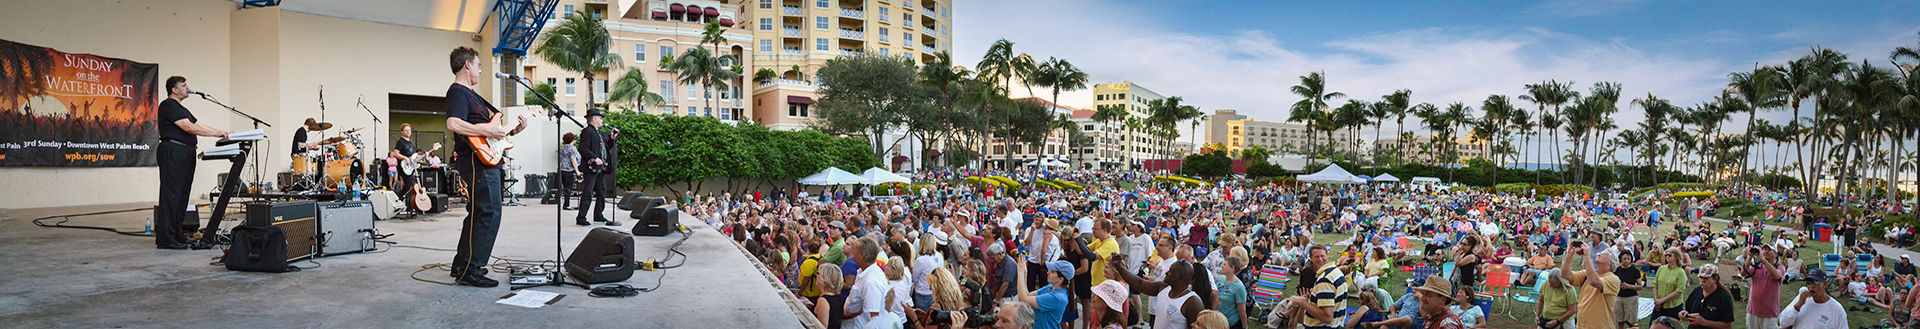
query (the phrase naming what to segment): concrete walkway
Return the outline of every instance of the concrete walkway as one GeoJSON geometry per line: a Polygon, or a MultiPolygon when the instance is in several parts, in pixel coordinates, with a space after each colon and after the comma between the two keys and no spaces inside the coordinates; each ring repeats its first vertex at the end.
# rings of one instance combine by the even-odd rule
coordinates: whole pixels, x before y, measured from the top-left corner
{"type": "MultiPolygon", "coordinates": [[[[1869,242],[1869,245],[1873,247],[1880,255],[1889,259],[1896,259],[1900,256],[1905,255],[1911,257],[1920,257],[1920,252],[1916,252],[1906,249],[1880,243],[1869,242]]],[[[1763,226],[1768,229],[1781,230],[1790,233],[1798,234],[1802,231],[1796,228],[1775,225],[1771,223],[1764,223],[1763,226]]],[[[1723,223],[1730,223],[1730,220],[1723,219],[1712,217],[1703,217],[1704,219],[1723,223]]],[[[1870,237],[1863,235],[1859,235],[1867,241],[1872,241],[1874,237],[1870,237]]]]}
{"type": "MultiPolygon", "coordinates": [[[[450,249],[458,243],[462,214],[457,210],[422,219],[375,222],[378,230],[403,247],[365,253],[326,257],[296,265],[317,268],[279,274],[234,272],[208,264],[220,250],[156,250],[150,237],[123,236],[101,231],[36,227],[31,220],[45,216],[147,207],[138,203],[105,206],[0,210],[0,265],[0,305],[0,327],[43,328],[68,327],[97,328],[123,327],[402,328],[596,328],[606,327],[721,328],[795,328],[804,326],[780,290],[734,244],[703,223],[688,216],[680,221],[696,233],[677,249],[687,254],[685,267],[653,272],[640,271],[624,283],[640,288],[661,287],[629,298],[592,298],[583,288],[545,287],[535,289],[566,294],[558,303],[535,309],[495,304],[495,300],[511,293],[506,286],[487,288],[442,285],[415,280],[452,281],[445,269],[420,270],[423,265],[450,262],[454,252],[421,248],[450,249]]],[[[507,206],[494,257],[535,261],[555,258],[554,205],[507,206]]],[[[132,212],[73,218],[68,224],[111,227],[138,232],[151,211],[132,212]]],[[[668,246],[679,240],[678,234],[665,237],[636,237],[636,255],[642,261],[665,257],[668,246]]],[[[560,229],[560,246],[570,253],[591,228],[574,226],[569,217],[560,229]]],[[[489,277],[506,282],[506,274],[496,272],[489,277]]]]}

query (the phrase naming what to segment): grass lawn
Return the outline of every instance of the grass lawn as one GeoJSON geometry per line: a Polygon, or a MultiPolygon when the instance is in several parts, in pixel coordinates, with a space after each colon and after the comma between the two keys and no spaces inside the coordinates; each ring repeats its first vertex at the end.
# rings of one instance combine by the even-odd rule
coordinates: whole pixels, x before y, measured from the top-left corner
{"type": "MultiPolygon", "coordinates": [[[[1503,329],[1533,329],[1534,305],[1508,300],[1494,300],[1495,307],[1488,318],[1492,327],[1503,329]],[[1507,317],[1509,307],[1514,317],[1507,317]]],[[[1857,328],[1870,325],[1877,325],[1888,316],[1884,309],[1880,312],[1850,311],[1847,317],[1850,327],[1857,328]]],[[[1809,264],[1819,264],[1819,257],[1832,250],[1832,243],[1812,241],[1798,250],[1800,259],[1809,264]]],[[[1407,293],[1406,280],[1410,276],[1402,272],[1393,272],[1380,282],[1396,299],[1407,293]]],[[[1742,295],[1734,295],[1735,322],[1732,328],[1745,328],[1746,290],[1742,289],[1742,295]]],[[[1784,306],[1792,302],[1799,288],[1804,286],[1805,282],[1792,282],[1781,286],[1780,306],[1784,306]]],[[[1312,240],[1316,243],[1330,244],[1349,238],[1351,234],[1317,234],[1312,240]]],[[[1673,231],[1673,225],[1664,225],[1654,230],[1655,237],[1673,231]]],[[[1863,304],[1846,299],[1843,304],[1850,308],[1863,308],[1863,304]]],[[[1708,221],[1714,230],[1720,230],[1726,227],[1725,223],[1708,221]]],[[[1639,319],[1640,328],[1648,328],[1649,319],[1639,319]]],[[[1698,278],[1691,278],[1690,286],[1698,286],[1698,278]]],[[[1738,253],[1730,253],[1721,258],[1730,260],[1738,253]]],[[[1416,242],[1414,249],[1424,248],[1424,242],[1416,242]]],[[[1653,293],[1650,288],[1641,292],[1643,297],[1653,293]]],[[[1645,241],[1649,237],[1645,235],[1636,235],[1637,239],[1645,241]]],[[[1709,262],[1695,259],[1695,266],[1709,262]]],[[[1634,232],[1648,232],[1643,226],[1634,232]]],[[[1342,251],[1344,247],[1334,247],[1333,252],[1342,251]]],[[[1248,327],[1265,328],[1260,323],[1248,327]]],[[[1261,322],[1265,319],[1255,319],[1254,322],[1261,322]]],[[[1516,291],[1522,295],[1526,292],[1516,291]]],[[[1390,304],[1391,300],[1382,303],[1390,304]]]]}

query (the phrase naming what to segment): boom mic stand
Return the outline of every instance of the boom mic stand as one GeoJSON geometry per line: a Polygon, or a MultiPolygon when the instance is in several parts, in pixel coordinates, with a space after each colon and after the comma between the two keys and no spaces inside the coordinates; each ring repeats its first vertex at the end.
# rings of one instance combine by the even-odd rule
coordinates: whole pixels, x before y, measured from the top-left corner
{"type": "MultiPolygon", "coordinates": [[[[245,156],[237,160],[230,171],[226,180],[221,182],[221,194],[216,203],[208,223],[203,226],[201,241],[209,245],[219,244],[217,236],[219,232],[220,221],[224,221],[226,208],[234,195],[240,182],[239,174],[245,163],[245,156]]],[[[252,120],[253,126],[257,129],[263,125],[269,127],[272,126],[257,118],[218,101],[205,94],[200,94],[201,98],[227,109],[236,114],[252,120]]],[[[246,152],[257,161],[258,153],[251,152],[249,147],[246,152]]],[[[258,161],[255,165],[256,176],[259,172],[258,161]]],[[[242,143],[252,144],[251,140],[242,143]]]]}
{"type": "MultiPolygon", "coordinates": [[[[513,284],[510,290],[516,290],[544,286],[573,286],[585,289],[593,289],[582,283],[574,283],[566,282],[565,265],[565,257],[563,257],[561,232],[564,216],[561,207],[556,206],[554,219],[555,229],[554,245],[555,249],[555,270],[548,273],[550,279],[547,283],[533,284],[513,284]]],[[[553,101],[540,93],[530,93],[545,102],[545,106],[550,112],[550,116],[554,117],[555,129],[553,133],[556,141],[560,140],[562,136],[562,122],[557,118],[564,117],[583,128],[586,126],[570,113],[555,106],[553,101]]],[[[535,90],[522,79],[506,78],[514,81],[527,90],[535,90]]],[[[561,157],[556,156],[556,168],[560,168],[561,157]]],[[[554,152],[559,153],[559,147],[554,152]]]]}

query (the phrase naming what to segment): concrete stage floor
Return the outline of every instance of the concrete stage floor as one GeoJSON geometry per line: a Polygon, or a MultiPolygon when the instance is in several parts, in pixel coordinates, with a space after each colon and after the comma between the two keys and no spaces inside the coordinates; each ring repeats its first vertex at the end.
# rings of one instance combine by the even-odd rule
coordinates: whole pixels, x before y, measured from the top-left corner
{"type": "MultiPolygon", "coordinates": [[[[279,274],[235,272],[208,264],[221,250],[156,250],[151,237],[124,236],[103,231],[37,227],[31,220],[45,216],[143,208],[149,203],[81,207],[0,210],[0,294],[0,327],[23,328],[81,327],[90,328],[150,327],[187,328],[267,327],[322,328],[802,328],[793,304],[741,250],[704,223],[685,216],[680,222],[696,233],[678,249],[688,255],[686,266],[659,272],[639,271],[625,284],[645,288],[661,282],[659,290],[627,298],[592,298],[586,290],[574,287],[542,287],[534,289],[567,294],[555,304],[533,309],[493,303],[509,293],[506,273],[494,271],[489,277],[503,282],[499,288],[438,285],[409,278],[424,265],[451,262],[454,252],[404,247],[452,249],[457,242],[464,211],[458,209],[421,219],[375,222],[376,228],[403,247],[317,259],[318,268],[279,274]]],[[[547,260],[554,257],[554,205],[507,206],[494,257],[518,260],[547,260]]],[[[139,232],[151,210],[72,218],[67,224],[110,227],[139,232]]],[[[638,260],[661,259],[679,234],[662,237],[635,237],[638,260]]],[[[568,210],[561,230],[563,250],[569,254],[592,227],[575,226],[568,210]]],[[[421,279],[452,282],[446,270],[432,269],[418,273],[421,279]]],[[[622,232],[633,226],[621,211],[622,232]]],[[[316,265],[305,261],[294,264],[304,268],[316,265]]],[[[239,223],[230,219],[223,228],[239,223]]]]}

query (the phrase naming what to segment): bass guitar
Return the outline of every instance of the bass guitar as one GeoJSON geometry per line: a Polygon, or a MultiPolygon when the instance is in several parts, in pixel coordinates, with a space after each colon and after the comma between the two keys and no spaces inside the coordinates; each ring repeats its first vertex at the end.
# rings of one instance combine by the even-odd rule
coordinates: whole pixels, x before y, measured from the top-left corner
{"type": "Polygon", "coordinates": [[[432,145],[431,149],[425,152],[419,152],[410,156],[399,164],[399,170],[401,173],[409,176],[414,175],[416,170],[420,167],[420,163],[431,153],[441,149],[443,145],[437,142],[432,145]]]}

